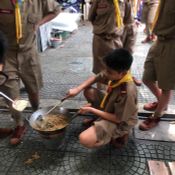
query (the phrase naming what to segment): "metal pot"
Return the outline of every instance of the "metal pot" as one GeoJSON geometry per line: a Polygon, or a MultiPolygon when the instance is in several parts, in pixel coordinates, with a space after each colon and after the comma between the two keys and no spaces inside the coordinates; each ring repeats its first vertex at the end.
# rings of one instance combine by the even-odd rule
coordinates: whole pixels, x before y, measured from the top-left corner
{"type": "MultiPolygon", "coordinates": [[[[25,119],[29,122],[29,123],[32,128],[36,131],[42,135],[48,136],[49,135],[56,135],[62,133],[63,133],[66,128],[67,124],[64,128],[55,130],[53,131],[45,131],[37,129],[38,128],[37,126],[37,122],[38,118],[42,117],[40,116],[44,117],[44,114],[46,114],[48,110],[52,108],[53,107],[48,107],[40,109],[35,112],[28,118],[25,119]]],[[[70,122],[72,117],[71,116],[69,110],[65,108],[61,107],[57,107],[49,114],[62,114],[68,122],[70,122]]]]}

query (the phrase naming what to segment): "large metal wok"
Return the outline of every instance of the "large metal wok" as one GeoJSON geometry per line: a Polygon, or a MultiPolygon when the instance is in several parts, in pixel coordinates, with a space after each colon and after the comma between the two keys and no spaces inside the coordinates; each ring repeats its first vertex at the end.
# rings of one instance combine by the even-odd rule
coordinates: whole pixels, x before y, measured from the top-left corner
{"type": "MultiPolygon", "coordinates": [[[[64,131],[68,125],[65,125],[63,128],[52,131],[45,131],[38,129],[37,125],[38,119],[39,121],[41,117],[44,118],[46,113],[47,113],[48,110],[52,108],[53,107],[48,107],[40,109],[35,112],[28,118],[26,118],[28,121],[31,127],[42,135],[46,135],[46,136],[50,135],[54,135],[59,134],[63,132],[64,132],[64,131]]],[[[71,115],[69,110],[63,107],[57,107],[49,114],[61,114],[65,119],[68,123],[69,124],[76,116],[77,118],[78,112],[73,115],[71,115]]],[[[59,115],[58,116],[59,118],[59,115]]]]}

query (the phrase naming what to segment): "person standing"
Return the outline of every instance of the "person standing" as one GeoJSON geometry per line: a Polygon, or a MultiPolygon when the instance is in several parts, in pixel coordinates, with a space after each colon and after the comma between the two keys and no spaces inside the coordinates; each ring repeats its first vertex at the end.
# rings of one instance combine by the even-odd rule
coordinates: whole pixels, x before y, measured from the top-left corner
{"type": "MultiPolygon", "coordinates": [[[[92,23],[93,27],[93,58],[93,73],[97,74],[103,70],[104,66],[102,62],[102,58],[113,50],[117,48],[121,48],[124,46],[123,45],[121,37],[123,33],[124,25],[125,25],[131,21],[133,17],[132,18],[131,10],[128,8],[131,8],[130,3],[128,0],[93,0],[90,7],[88,19],[92,23]]],[[[97,84],[97,86],[99,85],[101,84],[97,84]]]]}
{"type": "MultiPolygon", "coordinates": [[[[58,15],[60,11],[60,7],[58,3],[54,0],[1,0],[0,7],[0,30],[5,34],[7,38],[9,43],[7,52],[5,56],[5,59],[3,71],[8,75],[9,79],[1,89],[5,93],[10,97],[14,99],[20,98],[20,94],[19,90],[20,88],[19,84],[20,78],[25,86],[32,107],[34,111],[38,109],[39,103],[39,91],[42,86],[42,76],[40,63],[37,52],[36,47],[36,33],[39,26],[49,21],[58,15]]],[[[26,126],[24,124],[23,118],[21,113],[13,109],[9,102],[9,107],[13,118],[16,124],[10,143],[14,145],[19,144],[26,130],[26,126]]]]}
{"type": "Polygon", "coordinates": [[[170,98],[171,98],[172,92],[175,88],[175,31],[175,14],[174,16],[175,9],[175,5],[174,0],[161,0],[155,17],[154,24],[153,32],[157,35],[157,40],[150,49],[148,54],[144,65],[143,82],[147,86],[157,99],[158,101],[144,105],[144,110],[155,111],[155,112],[138,126],[142,130],[148,130],[158,125],[163,114],[166,109],[167,109],[170,98]]]}

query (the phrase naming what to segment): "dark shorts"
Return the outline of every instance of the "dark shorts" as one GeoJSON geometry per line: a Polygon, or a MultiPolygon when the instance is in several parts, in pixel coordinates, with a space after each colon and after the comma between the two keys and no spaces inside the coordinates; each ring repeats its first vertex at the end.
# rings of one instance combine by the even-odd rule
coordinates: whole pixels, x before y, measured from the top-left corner
{"type": "Polygon", "coordinates": [[[164,90],[174,90],[175,88],[175,41],[173,38],[172,40],[168,40],[160,41],[159,40],[154,43],[150,49],[145,62],[144,67],[143,80],[148,81],[154,82],[157,81],[160,88],[164,90]]]}

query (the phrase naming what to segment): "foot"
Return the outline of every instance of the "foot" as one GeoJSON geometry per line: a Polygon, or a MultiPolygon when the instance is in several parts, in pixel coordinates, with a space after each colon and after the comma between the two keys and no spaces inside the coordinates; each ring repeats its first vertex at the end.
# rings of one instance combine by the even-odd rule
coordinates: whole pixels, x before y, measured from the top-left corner
{"type": "Polygon", "coordinates": [[[141,86],[142,85],[142,81],[137,79],[136,77],[132,77],[134,82],[136,86],[141,86]]]}
{"type": "Polygon", "coordinates": [[[25,125],[23,126],[18,126],[16,127],[10,140],[11,145],[16,145],[20,143],[24,134],[25,134],[26,130],[27,129],[25,125]]]}
{"type": "Polygon", "coordinates": [[[121,149],[125,146],[126,146],[128,142],[128,138],[129,136],[130,135],[126,134],[125,135],[116,139],[112,139],[111,142],[111,144],[117,148],[117,149],[121,149]]]}
{"type": "Polygon", "coordinates": [[[12,135],[13,129],[9,128],[8,128],[0,128],[0,138],[4,138],[10,135],[11,133],[12,135]]]}
{"type": "Polygon", "coordinates": [[[151,116],[149,117],[144,121],[141,123],[140,122],[139,128],[140,130],[145,131],[146,131],[153,128],[157,126],[160,121],[160,117],[155,117],[151,116]]]}
{"type": "Polygon", "coordinates": [[[150,102],[152,103],[148,103],[143,106],[143,109],[149,111],[155,111],[158,105],[158,102],[150,102]]]}

